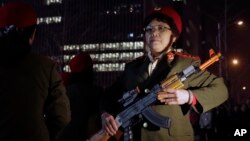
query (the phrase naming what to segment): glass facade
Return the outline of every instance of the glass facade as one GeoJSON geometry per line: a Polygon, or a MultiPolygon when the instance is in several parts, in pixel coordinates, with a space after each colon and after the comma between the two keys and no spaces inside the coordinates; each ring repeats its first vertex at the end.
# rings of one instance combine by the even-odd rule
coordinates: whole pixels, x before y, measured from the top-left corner
{"type": "Polygon", "coordinates": [[[61,67],[61,71],[65,71],[70,72],[68,64],[71,58],[80,51],[89,52],[94,63],[94,70],[96,71],[98,83],[105,87],[111,83],[124,69],[125,63],[143,55],[144,46],[143,41],[143,37],[144,33],[143,28],[143,21],[145,14],[150,8],[150,7],[173,2],[172,0],[155,2],[147,0],[107,0],[109,1],[101,0],[43,0],[41,1],[25,0],[34,5],[38,13],[38,30],[36,36],[37,36],[32,49],[35,52],[47,55],[58,63],[61,67]]]}

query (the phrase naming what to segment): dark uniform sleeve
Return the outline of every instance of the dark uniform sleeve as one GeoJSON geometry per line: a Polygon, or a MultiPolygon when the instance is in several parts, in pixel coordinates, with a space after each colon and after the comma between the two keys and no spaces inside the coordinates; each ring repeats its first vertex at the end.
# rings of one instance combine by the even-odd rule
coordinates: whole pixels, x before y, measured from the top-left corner
{"type": "MultiPolygon", "coordinates": [[[[192,91],[198,102],[194,108],[199,112],[205,112],[211,109],[216,107],[225,102],[228,98],[228,91],[226,86],[222,77],[218,77],[208,71],[202,71],[194,75],[186,82],[188,86],[187,85],[188,89],[192,90],[192,91]]],[[[196,66],[199,66],[200,62],[200,60],[197,60],[193,62],[196,66]]]]}
{"type": "Polygon", "coordinates": [[[48,129],[49,129],[50,135],[51,140],[54,141],[59,132],[69,123],[70,119],[70,105],[69,100],[66,94],[66,90],[63,84],[63,82],[57,70],[56,65],[54,65],[51,70],[50,74],[49,87],[49,92],[48,97],[45,104],[45,117],[48,129]]]}

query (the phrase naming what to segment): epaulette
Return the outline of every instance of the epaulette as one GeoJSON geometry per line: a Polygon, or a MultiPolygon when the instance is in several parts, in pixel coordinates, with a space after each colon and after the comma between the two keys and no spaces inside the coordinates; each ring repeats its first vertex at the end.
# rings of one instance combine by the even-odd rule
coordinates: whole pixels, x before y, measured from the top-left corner
{"type": "Polygon", "coordinates": [[[184,58],[189,58],[194,60],[198,60],[201,58],[198,56],[194,56],[187,53],[181,52],[174,52],[174,54],[184,58]]]}

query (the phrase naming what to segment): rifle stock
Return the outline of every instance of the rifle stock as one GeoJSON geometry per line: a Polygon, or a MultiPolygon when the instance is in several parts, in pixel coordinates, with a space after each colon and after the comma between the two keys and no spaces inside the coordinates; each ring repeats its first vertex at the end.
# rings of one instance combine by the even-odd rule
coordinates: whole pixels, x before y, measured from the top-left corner
{"type": "MultiPolygon", "coordinates": [[[[89,141],[108,141],[108,140],[111,136],[105,133],[106,132],[102,129],[100,130],[89,139],[89,141]]],[[[114,136],[115,139],[118,140],[120,139],[123,133],[121,132],[123,131],[118,130],[116,134],[114,136]]]]}
{"type": "Polygon", "coordinates": [[[99,131],[88,140],[92,141],[106,141],[111,137],[107,134],[101,129],[100,131],[99,131]]]}
{"type": "MultiPolygon", "coordinates": [[[[186,80],[186,78],[195,73],[199,71],[202,71],[217,61],[218,61],[221,56],[221,53],[217,53],[219,54],[214,55],[208,60],[205,63],[201,64],[199,68],[196,68],[192,65],[188,67],[182,72],[178,74],[176,74],[164,80],[160,83],[160,85],[156,84],[154,88],[152,88],[149,94],[135,102],[126,108],[121,113],[120,112],[116,118],[116,122],[118,123],[118,127],[123,126],[123,124],[126,124],[127,120],[141,113],[148,107],[156,101],[157,101],[156,94],[157,93],[162,89],[160,88],[166,87],[170,88],[179,89],[183,87],[184,85],[182,82],[186,80]],[[147,107],[141,107],[143,106],[141,105],[145,106],[147,107]]],[[[105,133],[106,132],[102,129],[95,134],[88,140],[91,141],[108,141],[108,140],[111,136],[105,133]]],[[[118,140],[119,140],[123,133],[122,131],[118,130],[118,132],[113,136],[118,140]]]]}

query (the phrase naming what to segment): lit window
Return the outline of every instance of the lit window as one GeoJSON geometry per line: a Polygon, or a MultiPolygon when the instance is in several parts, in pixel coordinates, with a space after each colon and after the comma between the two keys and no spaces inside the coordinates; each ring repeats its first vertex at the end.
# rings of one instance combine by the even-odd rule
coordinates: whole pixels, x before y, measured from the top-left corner
{"type": "Polygon", "coordinates": [[[132,13],[133,11],[133,7],[130,7],[129,11],[132,13]]]}
{"type": "Polygon", "coordinates": [[[60,16],[57,16],[53,17],[44,17],[38,18],[37,23],[38,24],[50,24],[57,23],[61,23],[62,17],[60,16]]]}
{"type": "Polygon", "coordinates": [[[107,71],[105,72],[116,71],[123,71],[125,66],[125,63],[106,63],[106,64],[104,63],[102,64],[94,64],[94,67],[93,65],[94,70],[98,72],[102,72],[107,71]]]}
{"type": "MultiPolygon", "coordinates": [[[[93,61],[95,62],[93,67],[95,71],[99,72],[102,71],[123,71],[125,66],[125,62],[131,61],[132,60],[138,57],[143,55],[143,47],[144,45],[142,41],[138,41],[136,42],[125,42],[107,43],[91,44],[71,45],[64,45],[63,50],[66,51],[76,51],[83,50],[81,51],[91,52],[90,55],[93,61]],[[127,52],[122,52],[120,51],[124,50],[127,52]],[[99,52],[101,51],[106,51],[104,52],[99,52]]],[[[68,63],[70,59],[72,59],[73,55],[67,55],[65,54],[63,59],[65,63],[68,63]]]]}
{"type": "Polygon", "coordinates": [[[121,50],[136,50],[140,49],[143,50],[143,46],[144,46],[143,42],[139,41],[140,42],[130,42],[114,43],[106,43],[94,44],[90,44],[74,45],[64,45],[64,49],[65,51],[68,50],[74,50],[91,51],[97,51],[114,50],[112,51],[121,50]]]}
{"type": "Polygon", "coordinates": [[[62,0],[46,0],[46,5],[57,4],[61,4],[62,2],[62,0]]]}
{"type": "Polygon", "coordinates": [[[129,33],[129,37],[132,38],[134,37],[134,33],[129,33]]]}
{"type": "Polygon", "coordinates": [[[70,72],[70,68],[69,65],[65,65],[63,68],[63,71],[68,72],[70,72]]]}

